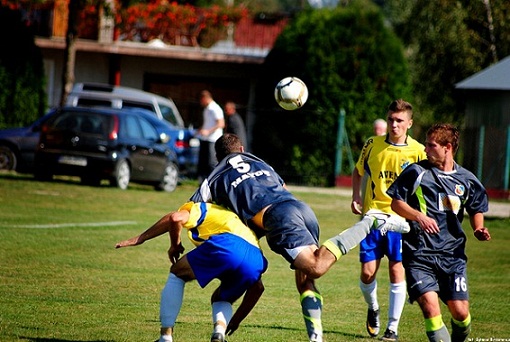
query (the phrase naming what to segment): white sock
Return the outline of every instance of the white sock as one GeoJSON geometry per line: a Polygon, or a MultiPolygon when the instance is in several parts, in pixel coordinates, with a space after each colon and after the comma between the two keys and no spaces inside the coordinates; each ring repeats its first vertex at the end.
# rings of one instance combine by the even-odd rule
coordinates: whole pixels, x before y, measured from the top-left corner
{"type": "Polygon", "coordinates": [[[160,340],[159,338],[159,342],[173,342],[173,339],[171,335],[161,335],[160,340]]]}
{"type": "Polygon", "coordinates": [[[218,301],[212,303],[212,319],[214,327],[214,331],[212,332],[218,333],[225,334],[226,328],[232,317],[233,311],[231,303],[224,301],[218,301]],[[218,324],[220,322],[223,324],[218,324]]]}
{"type": "Polygon", "coordinates": [[[406,298],[406,282],[404,281],[399,283],[391,283],[390,286],[389,300],[388,317],[388,328],[398,334],[398,327],[402,312],[405,304],[406,298]]]}
{"type": "Polygon", "coordinates": [[[163,289],[161,294],[160,309],[160,321],[162,327],[173,327],[182,305],[185,282],[172,273],[170,273],[164,288],[163,289]]]}
{"type": "Polygon", "coordinates": [[[363,283],[360,279],[359,286],[362,293],[366,303],[368,304],[368,308],[374,310],[378,310],[379,308],[378,300],[377,295],[377,280],[375,280],[371,283],[367,284],[363,283]]]}

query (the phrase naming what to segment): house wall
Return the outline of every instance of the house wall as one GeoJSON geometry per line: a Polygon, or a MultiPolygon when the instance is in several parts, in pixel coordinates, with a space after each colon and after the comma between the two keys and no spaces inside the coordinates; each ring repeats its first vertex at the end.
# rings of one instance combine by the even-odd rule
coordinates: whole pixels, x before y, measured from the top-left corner
{"type": "Polygon", "coordinates": [[[509,146],[508,135],[510,131],[510,91],[478,90],[475,91],[468,91],[466,98],[466,106],[465,129],[462,139],[464,146],[464,158],[463,165],[477,175],[484,185],[490,189],[505,189],[508,181],[508,167],[507,156],[510,155],[509,146]]]}

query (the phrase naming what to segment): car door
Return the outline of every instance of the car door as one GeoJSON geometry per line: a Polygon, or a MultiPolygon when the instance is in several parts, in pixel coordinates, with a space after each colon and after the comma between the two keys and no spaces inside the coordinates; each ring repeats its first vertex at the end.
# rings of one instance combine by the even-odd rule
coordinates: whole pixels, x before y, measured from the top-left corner
{"type": "Polygon", "coordinates": [[[142,129],[136,117],[131,115],[124,116],[123,125],[123,143],[131,164],[131,178],[138,180],[144,179],[143,174],[144,172],[145,156],[148,152],[148,147],[144,141],[142,129]]]}
{"type": "Polygon", "coordinates": [[[144,138],[147,143],[148,149],[145,157],[147,165],[145,168],[145,177],[149,180],[160,180],[164,172],[168,160],[167,145],[163,144],[155,127],[143,117],[138,117],[142,130],[144,138]]]}
{"type": "Polygon", "coordinates": [[[130,177],[134,180],[141,180],[146,181],[159,179],[156,175],[161,175],[163,168],[161,165],[161,161],[157,162],[161,157],[161,152],[157,152],[154,147],[157,141],[157,134],[154,128],[145,120],[133,115],[125,115],[125,131],[126,135],[125,146],[130,156],[132,176],[130,177]]]}

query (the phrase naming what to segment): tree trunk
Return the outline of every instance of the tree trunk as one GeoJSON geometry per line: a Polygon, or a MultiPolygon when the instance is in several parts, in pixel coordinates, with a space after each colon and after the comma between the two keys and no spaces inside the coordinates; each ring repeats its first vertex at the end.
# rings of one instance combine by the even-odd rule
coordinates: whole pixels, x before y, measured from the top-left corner
{"type": "Polygon", "coordinates": [[[66,103],[67,95],[71,92],[75,79],[75,66],[76,50],[77,30],[79,17],[78,14],[82,7],[81,0],[69,0],[69,13],[67,30],[66,35],[66,44],[64,52],[64,66],[62,82],[62,91],[60,105],[62,106],[66,103]]]}

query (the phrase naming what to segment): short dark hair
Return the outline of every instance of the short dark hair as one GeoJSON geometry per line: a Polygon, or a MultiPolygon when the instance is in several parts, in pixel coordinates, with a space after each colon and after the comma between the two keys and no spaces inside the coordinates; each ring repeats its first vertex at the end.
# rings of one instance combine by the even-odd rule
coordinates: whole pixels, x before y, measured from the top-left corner
{"type": "Polygon", "coordinates": [[[390,103],[388,107],[388,113],[394,113],[407,112],[408,116],[411,120],[413,117],[413,106],[408,102],[402,99],[397,99],[390,103]]]}
{"type": "Polygon", "coordinates": [[[229,133],[224,133],[215,143],[215,149],[217,160],[220,161],[228,155],[232,153],[241,152],[242,146],[241,140],[237,135],[229,133]]]}
{"type": "Polygon", "coordinates": [[[459,145],[460,133],[458,129],[454,126],[450,124],[446,123],[439,123],[432,125],[428,130],[426,134],[427,138],[431,138],[437,142],[440,146],[446,146],[449,142],[452,146],[453,154],[457,152],[459,145]]]}

